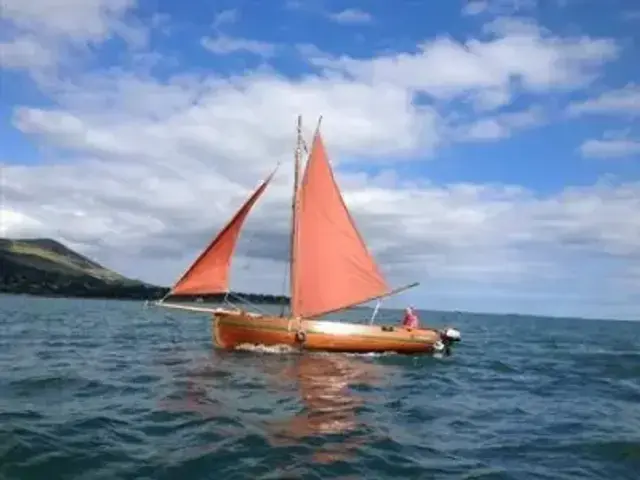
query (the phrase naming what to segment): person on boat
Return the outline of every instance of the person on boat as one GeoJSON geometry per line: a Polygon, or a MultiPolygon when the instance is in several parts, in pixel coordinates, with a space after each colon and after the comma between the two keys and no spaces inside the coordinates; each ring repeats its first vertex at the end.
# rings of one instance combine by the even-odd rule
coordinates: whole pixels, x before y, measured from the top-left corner
{"type": "Polygon", "coordinates": [[[405,309],[404,317],[402,323],[405,328],[410,328],[414,329],[419,328],[419,319],[413,307],[410,306],[405,309]]]}

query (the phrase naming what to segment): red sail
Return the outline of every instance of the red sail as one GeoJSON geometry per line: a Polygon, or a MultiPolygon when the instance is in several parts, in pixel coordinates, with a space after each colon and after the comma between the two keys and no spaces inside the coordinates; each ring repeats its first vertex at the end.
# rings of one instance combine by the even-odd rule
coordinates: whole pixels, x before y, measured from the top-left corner
{"type": "Polygon", "coordinates": [[[172,288],[170,295],[191,295],[221,293],[229,291],[229,278],[232,256],[238,240],[240,232],[245,220],[251,209],[262,194],[275,174],[275,169],[241,207],[230,221],[208,246],[172,288]]]}
{"type": "Polygon", "coordinates": [[[345,204],[335,180],[319,131],[314,138],[310,156],[298,194],[294,247],[294,274],[292,280],[292,315],[298,317],[313,317],[359,304],[389,293],[389,288],[374,259],[369,252],[345,204]]]}

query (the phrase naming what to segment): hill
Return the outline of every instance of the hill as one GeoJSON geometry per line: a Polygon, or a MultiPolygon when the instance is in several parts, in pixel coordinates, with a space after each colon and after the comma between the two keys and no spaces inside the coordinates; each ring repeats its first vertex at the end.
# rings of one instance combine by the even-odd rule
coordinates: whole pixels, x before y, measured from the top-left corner
{"type": "MultiPolygon", "coordinates": [[[[12,239],[0,238],[0,292],[4,293],[70,297],[136,299],[160,299],[169,289],[125,277],[70,249],[61,243],[51,239],[12,239]]],[[[256,294],[233,293],[255,303],[288,303],[287,297],[256,294]]],[[[210,295],[203,297],[204,301],[215,301],[221,299],[224,295],[210,295]]],[[[172,298],[172,301],[192,301],[196,298],[172,298]]]]}
{"type": "Polygon", "coordinates": [[[166,289],[128,278],[104,267],[54,240],[48,239],[10,239],[0,238],[0,292],[19,294],[112,298],[156,298],[161,296],[166,289]]]}

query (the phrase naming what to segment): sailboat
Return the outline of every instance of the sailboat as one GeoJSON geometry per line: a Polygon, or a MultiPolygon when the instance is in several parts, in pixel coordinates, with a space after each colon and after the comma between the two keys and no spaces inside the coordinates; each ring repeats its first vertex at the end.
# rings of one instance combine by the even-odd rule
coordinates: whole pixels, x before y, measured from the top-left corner
{"type": "Polygon", "coordinates": [[[264,180],[161,300],[156,305],[212,314],[213,339],[216,346],[227,350],[247,346],[283,346],[316,351],[363,353],[367,352],[428,353],[451,353],[451,346],[460,339],[460,332],[453,328],[423,328],[411,329],[398,325],[375,325],[373,321],[382,300],[416,286],[418,282],[395,289],[390,288],[359,232],[345,203],[333,172],[320,130],[321,116],[314,134],[310,150],[305,148],[300,115],[297,124],[297,139],[295,151],[289,265],[290,303],[289,311],[280,315],[263,313],[235,305],[229,301],[231,260],[245,220],[272,180],[278,167],[264,180]],[[368,323],[328,320],[321,317],[375,300],[379,301],[368,323]],[[180,302],[170,303],[169,298],[194,297],[212,294],[225,294],[224,306],[187,305],[180,302]],[[305,170],[300,180],[301,160],[303,148],[309,153],[305,170]]]}

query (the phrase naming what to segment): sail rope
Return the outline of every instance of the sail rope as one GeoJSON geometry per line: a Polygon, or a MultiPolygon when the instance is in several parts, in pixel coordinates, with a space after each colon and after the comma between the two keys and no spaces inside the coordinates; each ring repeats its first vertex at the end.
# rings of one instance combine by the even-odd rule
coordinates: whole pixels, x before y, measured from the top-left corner
{"type": "MultiPolygon", "coordinates": [[[[261,313],[266,314],[270,314],[265,309],[260,307],[237,293],[232,293],[230,289],[224,296],[223,303],[227,304],[234,308],[238,308],[238,305],[230,301],[229,297],[233,298],[252,307],[261,313]]],[[[242,248],[242,244],[251,245],[259,233],[257,229],[247,229],[245,228],[239,241],[237,246],[242,248]]],[[[242,262],[237,264],[239,270],[246,271],[250,270],[250,256],[245,255],[242,262]]],[[[259,210],[260,206],[257,206],[254,211],[254,215],[259,210]]],[[[251,219],[247,219],[247,223],[251,222],[251,219]]],[[[286,282],[286,276],[284,281],[286,282]]],[[[260,205],[265,205],[264,203],[260,205]]]]}
{"type": "MultiPolygon", "coordinates": [[[[284,264],[285,268],[285,272],[284,272],[281,290],[281,296],[285,298],[288,289],[287,289],[289,277],[289,262],[285,260],[284,264]]],[[[281,307],[280,316],[284,318],[286,307],[286,302],[283,301],[281,307]]]]}
{"type": "MultiPolygon", "coordinates": [[[[223,299],[223,304],[226,304],[234,308],[240,309],[243,303],[255,309],[261,313],[265,314],[269,313],[266,311],[247,299],[243,297],[238,293],[233,293],[230,287],[223,299]],[[239,303],[237,304],[231,301],[230,298],[235,300],[239,303]]],[[[245,229],[241,238],[237,245],[241,247],[243,242],[247,245],[251,245],[257,236],[257,229],[245,229]]],[[[242,261],[243,262],[238,262],[238,270],[245,272],[249,272],[251,265],[251,259],[249,255],[244,255],[242,261]]]]}

